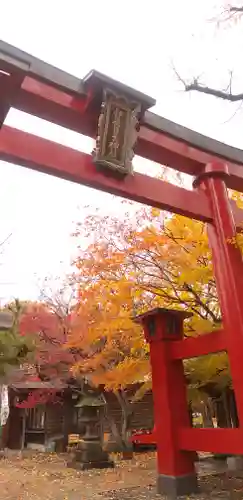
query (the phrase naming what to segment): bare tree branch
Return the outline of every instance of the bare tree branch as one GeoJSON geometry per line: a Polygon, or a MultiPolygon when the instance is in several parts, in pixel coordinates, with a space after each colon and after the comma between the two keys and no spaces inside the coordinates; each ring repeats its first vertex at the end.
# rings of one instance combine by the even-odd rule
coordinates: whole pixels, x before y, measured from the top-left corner
{"type": "Polygon", "coordinates": [[[243,13],[243,6],[238,6],[240,7],[234,6],[230,6],[229,9],[230,12],[239,13],[243,13]]]}
{"type": "Polygon", "coordinates": [[[228,5],[223,10],[220,15],[218,15],[215,19],[215,17],[210,21],[216,22],[217,26],[220,26],[221,24],[225,24],[225,22],[232,22],[234,23],[241,19],[243,12],[243,5],[240,6],[228,5]]]}
{"type": "Polygon", "coordinates": [[[12,233],[11,233],[1,242],[0,243],[0,247],[4,246],[7,241],[12,237],[12,233]]]}
{"type": "MultiPolygon", "coordinates": [[[[195,91],[205,94],[213,96],[231,102],[235,102],[243,100],[243,93],[236,94],[232,93],[232,81],[233,73],[234,72],[230,71],[230,78],[229,83],[226,90],[221,90],[201,84],[199,81],[199,77],[195,77],[192,82],[188,83],[185,79],[183,79],[174,66],[173,62],[171,62],[172,68],[174,73],[178,80],[178,81],[182,83],[186,92],[195,91]]],[[[243,6],[242,8],[241,7],[243,13],[243,6]]]]}
{"type": "MultiPolygon", "coordinates": [[[[172,61],[171,63],[173,71],[177,78],[183,85],[186,92],[194,91],[215,97],[226,101],[233,102],[243,101],[243,92],[237,93],[232,93],[232,79],[233,75],[231,70],[229,83],[226,89],[222,90],[205,85],[201,84],[199,80],[199,76],[194,77],[192,81],[188,83],[185,79],[183,79],[176,69],[172,61]]],[[[224,9],[220,16],[222,19],[219,18],[211,20],[217,21],[217,24],[227,21],[233,20],[234,23],[242,18],[243,10],[243,5],[238,6],[229,4],[224,9]]]]}
{"type": "MultiPolygon", "coordinates": [[[[191,91],[195,91],[199,92],[219,98],[225,100],[232,102],[236,102],[242,100],[243,100],[243,93],[236,94],[232,94],[231,92],[215,89],[211,87],[205,86],[199,83],[197,79],[194,79],[192,83],[188,84],[187,85],[184,81],[185,91],[187,92],[191,91]]],[[[182,81],[181,78],[180,81],[182,81]]]]}

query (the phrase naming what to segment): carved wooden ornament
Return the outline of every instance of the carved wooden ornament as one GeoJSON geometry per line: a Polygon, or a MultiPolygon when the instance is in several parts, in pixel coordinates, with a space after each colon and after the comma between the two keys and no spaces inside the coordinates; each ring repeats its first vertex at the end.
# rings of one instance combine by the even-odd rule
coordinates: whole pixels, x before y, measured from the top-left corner
{"type": "Polygon", "coordinates": [[[98,122],[98,128],[96,142],[96,146],[93,152],[93,156],[94,162],[98,165],[125,175],[133,172],[132,163],[134,155],[134,148],[136,144],[139,128],[139,119],[141,111],[141,104],[129,101],[125,96],[116,95],[113,91],[106,89],[104,92],[104,99],[102,103],[100,116],[98,122]]]}

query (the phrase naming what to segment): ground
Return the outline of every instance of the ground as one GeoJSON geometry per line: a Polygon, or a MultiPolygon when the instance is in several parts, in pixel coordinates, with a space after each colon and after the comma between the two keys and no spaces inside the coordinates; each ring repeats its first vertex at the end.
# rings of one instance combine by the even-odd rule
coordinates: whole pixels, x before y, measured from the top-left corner
{"type": "MultiPolygon", "coordinates": [[[[78,472],[66,466],[66,455],[29,455],[23,458],[17,455],[0,459],[0,498],[6,500],[136,500],[164,500],[162,496],[157,496],[155,487],[156,475],[156,462],[154,453],[135,455],[133,460],[124,462],[118,459],[114,470],[82,472],[78,472]]],[[[243,478],[230,478],[222,473],[222,467],[217,470],[218,474],[209,476],[212,471],[212,466],[206,463],[200,468],[202,477],[200,481],[202,493],[192,498],[203,500],[230,500],[243,500],[243,478]]]]}

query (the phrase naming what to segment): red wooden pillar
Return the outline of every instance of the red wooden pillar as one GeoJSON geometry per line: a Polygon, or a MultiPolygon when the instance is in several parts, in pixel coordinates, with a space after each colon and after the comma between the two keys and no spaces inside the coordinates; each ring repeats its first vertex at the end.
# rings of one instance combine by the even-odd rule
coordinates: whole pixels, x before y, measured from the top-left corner
{"type": "Polygon", "coordinates": [[[209,201],[213,219],[213,223],[208,225],[208,231],[209,241],[212,251],[214,271],[226,338],[227,352],[228,350],[233,385],[235,393],[240,426],[243,427],[243,314],[243,264],[241,252],[237,245],[232,241],[236,236],[236,229],[226,187],[228,172],[227,165],[219,162],[206,165],[205,172],[196,179],[194,185],[205,192],[209,201]]]}
{"type": "Polygon", "coordinates": [[[187,402],[186,385],[182,360],[172,360],[170,353],[170,343],[183,337],[183,320],[190,315],[184,312],[158,308],[138,317],[143,322],[145,337],[150,346],[150,356],[152,375],[155,425],[156,429],[158,472],[158,493],[167,494],[173,498],[179,495],[187,495],[197,491],[197,479],[194,466],[194,460],[195,454],[190,452],[184,452],[179,449],[177,437],[178,427],[190,427],[190,420],[187,402]]]}

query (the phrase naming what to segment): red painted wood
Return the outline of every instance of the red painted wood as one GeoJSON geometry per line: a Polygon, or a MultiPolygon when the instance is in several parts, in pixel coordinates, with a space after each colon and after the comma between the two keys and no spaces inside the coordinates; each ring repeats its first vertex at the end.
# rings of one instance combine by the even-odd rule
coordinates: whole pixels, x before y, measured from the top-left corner
{"type": "MultiPolygon", "coordinates": [[[[76,98],[56,88],[36,80],[34,78],[26,77],[23,82],[21,90],[16,96],[12,104],[16,108],[89,136],[95,138],[97,126],[97,113],[92,113],[88,112],[85,100],[82,96],[80,98],[76,98]]],[[[193,147],[186,143],[162,133],[150,129],[143,126],[140,130],[139,137],[136,150],[136,154],[176,169],[193,175],[197,175],[203,171],[204,164],[219,160],[216,156],[193,147]]],[[[241,165],[229,162],[228,163],[231,175],[228,181],[228,185],[233,189],[243,190],[243,174],[241,165]]]]}
{"type": "Polygon", "coordinates": [[[0,72],[0,130],[4,122],[13,102],[16,95],[19,91],[23,78],[21,74],[11,75],[11,77],[7,74],[0,72]]]}
{"type": "Polygon", "coordinates": [[[148,128],[144,126],[140,128],[139,139],[136,153],[143,157],[149,158],[159,163],[165,164],[180,171],[193,175],[198,175],[203,169],[205,162],[208,157],[208,154],[195,149],[188,144],[155,130],[148,129],[148,128]]]}
{"type": "Polygon", "coordinates": [[[141,444],[156,445],[157,443],[156,431],[155,427],[150,431],[152,432],[144,432],[140,433],[136,432],[131,436],[130,441],[131,442],[135,444],[141,444]]]}
{"type": "Polygon", "coordinates": [[[241,192],[243,191],[243,166],[239,164],[232,163],[228,162],[230,163],[227,163],[229,172],[229,176],[227,180],[227,187],[241,192]]]}
{"type": "Polygon", "coordinates": [[[194,472],[193,462],[189,454],[183,454],[180,450],[178,444],[175,439],[175,431],[182,422],[186,425],[189,425],[189,416],[187,411],[186,394],[183,366],[181,360],[172,364],[170,360],[168,344],[162,341],[159,343],[155,342],[150,344],[150,355],[153,385],[154,411],[157,441],[157,449],[158,473],[171,476],[189,474],[194,472]]]}
{"type": "MultiPolygon", "coordinates": [[[[166,323],[167,313],[158,313],[156,309],[154,314],[143,318],[144,333],[147,340],[150,339],[150,356],[152,375],[152,385],[154,405],[154,413],[157,443],[157,452],[158,470],[160,474],[171,476],[180,476],[194,473],[194,462],[192,453],[185,453],[180,450],[176,436],[176,431],[179,426],[189,427],[190,425],[186,394],[186,385],[182,360],[171,362],[170,349],[170,342],[168,338],[166,323]],[[155,330],[151,336],[149,330],[149,323],[154,315],[155,324],[155,330]]],[[[181,338],[183,332],[177,331],[178,338],[181,338]]]]}
{"type": "Polygon", "coordinates": [[[229,241],[236,237],[236,230],[228,197],[225,181],[225,177],[227,173],[227,169],[224,164],[209,164],[206,169],[208,176],[204,176],[199,183],[199,187],[207,194],[211,207],[214,223],[209,225],[208,229],[209,241],[212,248],[213,262],[218,293],[226,336],[226,342],[229,358],[233,385],[236,397],[238,414],[241,428],[243,425],[243,401],[242,378],[243,342],[243,315],[242,300],[243,278],[243,264],[241,252],[237,246],[229,241]]]}
{"type": "Polygon", "coordinates": [[[181,449],[191,451],[211,452],[215,453],[242,454],[243,452],[243,429],[223,429],[219,428],[213,429],[180,428],[178,432],[178,440],[181,449]]]}
{"type": "MultiPolygon", "coordinates": [[[[160,163],[165,164],[180,171],[196,176],[203,172],[206,164],[220,161],[224,161],[219,157],[203,150],[196,148],[185,142],[157,131],[151,130],[145,127],[141,127],[139,135],[137,154],[144,157],[149,158],[160,163]]],[[[227,181],[227,186],[232,189],[243,191],[243,166],[226,160],[230,175],[227,181]]]]}
{"type": "Polygon", "coordinates": [[[175,360],[176,359],[186,359],[206,355],[210,353],[214,353],[226,350],[226,344],[225,335],[223,330],[218,330],[208,334],[202,335],[195,337],[176,341],[170,344],[171,357],[175,360]]]}
{"type": "MultiPolygon", "coordinates": [[[[20,91],[12,105],[16,108],[67,128],[95,138],[97,130],[97,122],[98,118],[97,113],[93,114],[85,112],[87,103],[85,97],[76,98],[56,88],[29,77],[26,77],[20,91]]],[[[86,97],[89,101],[90,96],[86,97]]]]}
{"type": "MultiPolygon", "coordinates": [[[[195,219],[205,221],[212,221],[205,193],[196,193],[150,177],[140,174],[128,177],[123,181],[119,181],[111,177],[107,177],[97,172],[90,156],[67,147],[4,125],[0,133],[0,159],[31,168],[49,174],[98,189],[122,196],[126,198],[177,213],[186,215],[195,219]]],[[[236,221],[242,227],[243,213],[232,201],[232,207],[236,221]]]]}
{"type": "Polygon", "coordinates": [[[92,161],[91,156],[61,145],[33,135],[3,125],[0,135],[0,159],[72,181],[149,205],[163,209],[186,215],[193,218],[206,221],[210,219],[210,214],[207,208],[207,201],[205,195],[186,190],[173,185],[151,177],[136,173],[132,176],[128,176],[123,180],[106,176],[98,171],[92,161]]]}

